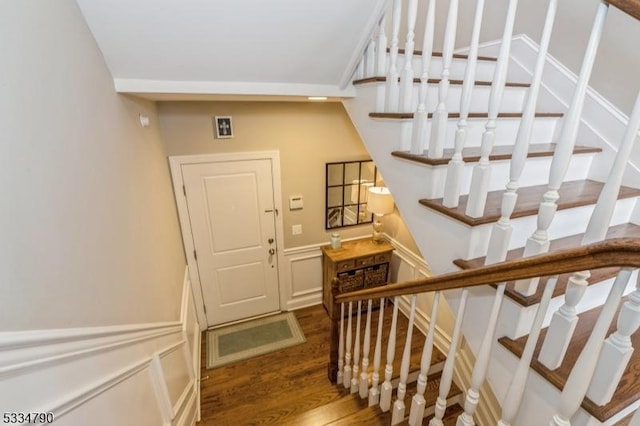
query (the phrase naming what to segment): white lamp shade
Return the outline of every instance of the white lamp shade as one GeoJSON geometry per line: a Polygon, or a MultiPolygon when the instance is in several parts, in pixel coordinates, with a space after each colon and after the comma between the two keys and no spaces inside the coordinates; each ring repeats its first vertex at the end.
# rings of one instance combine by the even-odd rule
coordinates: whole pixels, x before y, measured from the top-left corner
{"type": "Polygon", "coordinates": [[[373,214],[382,215],[388,214],[393,212],[394,206],[394,202],[392,197],[387,187],[371,187],[369,191],[367,203],[367,210],[373,214]]]}

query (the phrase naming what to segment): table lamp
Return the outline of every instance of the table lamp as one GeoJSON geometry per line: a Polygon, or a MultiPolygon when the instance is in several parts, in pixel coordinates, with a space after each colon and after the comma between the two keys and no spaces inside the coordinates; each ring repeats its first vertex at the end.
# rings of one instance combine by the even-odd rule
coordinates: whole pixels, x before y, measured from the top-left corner
{"type": "Polygon", "coordinates": [[[373,187],[368,190],[367,210],[374,215],[373,230],[373,243],[380,243],[384,241],[383,234],[383,230],[382,217],[386,214],[392,213],[394,208],[394,202],[389,190],[385,187],[373,187]]]}

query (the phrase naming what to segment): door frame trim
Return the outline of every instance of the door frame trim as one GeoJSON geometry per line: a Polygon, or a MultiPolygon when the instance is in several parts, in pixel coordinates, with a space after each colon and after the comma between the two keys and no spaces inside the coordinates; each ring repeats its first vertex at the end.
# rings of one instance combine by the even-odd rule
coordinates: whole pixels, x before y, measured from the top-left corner
{"type": "Polygon", "coordinates": [[[238,152],[190,155],[168,156],[174,192],[182,235],[183,244],[191,281],[197,316],[202,331],[208,328],[209,326],[204,310],[204,300],[197,263],[194,254],[195,247],[193,242],[192,231],[186,199],[183,192],[184,183],[181,169],[183,165],[209,163],[237,161],[260,160],[267,159],[271,160],[273,183],[274,206],[280,213],[275,215],[276,242],[279,301],[279,309],[286,305],[285,294],[283,287],[283,278],[286,272],[284,266],[286,261],[283,248],[284,234],[281,182],[280,157],[280,151],[256,151],[252,152],[238,152]]]}

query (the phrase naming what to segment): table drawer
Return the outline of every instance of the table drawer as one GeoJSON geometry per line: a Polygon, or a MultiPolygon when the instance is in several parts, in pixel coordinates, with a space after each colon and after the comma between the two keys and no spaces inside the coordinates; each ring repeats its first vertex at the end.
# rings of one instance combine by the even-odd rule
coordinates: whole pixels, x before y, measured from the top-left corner
{"type": "Polygon", "coordinates": [[[338,272],[352,270],[350,269],[355,269],[356,265],[356,264],[355,260],[351,259],[353,260],[348,260],[340,262],[338,262],[336,266],[338,272]]]}
{"type": "Polygon", "coordinates": [[[367,256],[369,257],[364,257],[355,259],[355,263],[356,267],[361,268],[359,267],[364,267],[375,264],[375,256],[367,256]]]}

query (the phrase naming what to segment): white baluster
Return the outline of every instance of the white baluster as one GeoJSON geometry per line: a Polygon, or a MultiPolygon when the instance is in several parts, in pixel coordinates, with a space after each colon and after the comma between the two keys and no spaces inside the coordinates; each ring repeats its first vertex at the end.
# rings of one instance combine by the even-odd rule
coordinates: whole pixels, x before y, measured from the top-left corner
{"type": "Polygon", "coordinates": [[[381,76],[387,76],[387,39],[385,30],[386,22],[386,13],[382,18],[380,22],[377,40],[376,59],[376,75],[381,76]]]}
{"type": "Polygon", "coordinates": [[[368,302],[367,316],[365,328],[365,332],[363,346],[363,355],[361,372],[360,377],[359,390],[359,394],[361,398],[367,398],[368,394],[368,388],[369,384],[368,380],[369,360],[371,325],[372,302],[371,298],[368,302]]]}
{"type": "Polygon", "coordinates": [[[475,364],[473,369],[470,388],[467,390],[464,405],[464,411],[457,419],[456,426],[471,426],[475,425],[473,418],[476,409],[479,402],[480,395],[479,391],[485,379],[488,367],[492,345],[495,340],[495,336],[497,321],[505,289],[505,284],[501,283],[497,287],[488,323],[475,364]]]}
{"type": "MultiPolygon", "coordinates": [[[[611,220],[626,166],[640,127],[640,93],[638,96],[622,141],[607,180],[599,196],[582,241],[583,245],[604,240],[611,220]]],[[[578,320],[576,307],[581,300],[588,285],[587,280],[591,274],[587,271],[571,275],[568,281],[564,305],[553,315],[539,358],[542,363],[552,369],[557,368],[561,363],[578,320]]]]}
{"type": "Polygon", "coordinates": [[[468,122],[467,121],[470,110],[472,92],[475,84],[475,76],[476,72],[480,33],[484,8],[484,0],[478,0],[476,4],[476,9],[471,41],[463,83],[460,107],[460,119],[458,120],[454,143],[454,153],[447,167],[447,172],[443,202],[443,206],[452,208],[458,206],[460,193],[463,179],[464,167],[462,152],[466,143],[466,139],[467,135],[466,130],[468,122]]]}
{"type": "Polygon", "coordinates": [[[488,119],[482,139],[479,163],[473,168],[472,179],[466,211],[466,215],[473,217],[479,217],[483,215],[488,191],[489,179],[491,171],[489,157],[494,144],[497,119],[506,81],[513,30],[518,0],[510,0],[499,54],[492,83],[489,102],[488,119]]]}
{"type": "Polygon", "coordinates": [[[391,400],[393,387],[391,382],[393,371],[393,363],[395,354],[397,319],[398,313],[399,297],[395,296],[393,304],[394,304],[391,327],[388,340],[387,348],[385,372],[385,380],[381,386],[380,403],[380,407],[383,412],[389,411],[391,404],[391,400]]]}
{"type": "Polygon", "coordinates": [[[430,0],[428,6],[426,17],[423,41],[423,49],[421,58],[422,66],[422,72],[420,80],[419,95],[419,104],[413,120],[410,153],[420,155],[424,150],[426,135],[426,124],[428,120],[428,113],[426,107],[428,89],[429,71],[433,50],[433,43],[435,27],[435,12],[436,0],[430,0]]]}
{"type": "Polygon", "coordinates": [[[400,110],[406,112],[410,111],[413,112],[411,108],[413,89],[413,81],[414,77],[413,64],[412,65],[415,45],[415,25],[417,14],[417,0],[408,0],[407,21],[407,27],[408,25],[404,55],[404,66],[401,77],[400,86],[400,110]]]}
{"type": "Polygon", "coordinates": [[[360,338],[361,316],[362,301],[358,301],[357,308],[357,312],[356,331],[354,344],[353,363],[353,373],[351,381],[350,393],[355,393],[358,391],[359,381],[359,372],[360,350],[360,338]]]}
{"type": "Polygon", "coordinates": [[[366,66],[365,71],[365,77],[371,77],[375,75],[376,67],[376,38],[373,34],[372,37],[365,52],[365,62],[366,66]]]}
{"type": "Polygon", "coordinates": [[[550,426],[565,426],[570,425],[570,419],[578,409],[585,395],[597,363],[598,357],[609,327],[617,309],[632,271],[628,268],[623,268],[618,274],[589,338],[572,369],[566,382],[559,401],[556,413],[550,421],[550,426]]]}
{"type": "MultiPolygon", "coordinates": [[[[537,223],[537,229],[527,241],[524,252],[525,257],[547,252],[549,247],[549,241],[547,231],[555,215],[557,209],[558,191],[565,177],[574,148],[588,83],[590,77],[608,8],[608,4],[601,1],[595,20],[585,55],[573,100],[562,127],[562,131],[557,144],[551,164],[548,189],[539,208],[537,223]]],[[[524,295],[530,295],[534,293],[539,279],[530,280],[521,280],[516,283],[516,290],[524,295]]]]}
{"type": "Polygon", "coordinates": [[[392,38],[390,50],[390,60],[389,71],[386,80],[386,97],[385,112],[398,112],[399,106],[399,76],[397,64],[399,45],[399,39],[398,39],[400,27],[401,11],[402,5],[401,0],[394,0],[392,16],[392,38]]]}
{"type": "Polygon", "coordinates": [[[558,0],[550,0],[548,6],[547,13],[536,64],[531,85],[528,92],[522,119],[520,123],[510,165],[510,177],[503,195],[500,219],[493,226],[488,250],[489,256],[499,255],[502,259],[506,255],[512,231],[511,216],[515,208],[519,183],[526,161],[531,140],[533,125],[535,118],[535,111],[545,63],[558,4],[558,0]]]}
{"type": "Polygon", "coordinates": [[[374,354],[373,366],[372,383],[369,393],[369,401],[368,405],[371,406],[378,404],[380,399],[379,378],[379,372],[381,360],[382,340],[385,298],[380,298],[380,307],[379,311],[378,324],[374,354]]]}
{"type": "Polygon", "coordinates": [[[358,80],[363,79],[365,76],[365,67],[366,67],[365,62],[365,58],[364,54],[360,60],[360,61],[356,70],[356,74],[355,79],[358,80]]]}
{"type": "Polygon", "coordinates": [[[344,303],[341,303],[340,326],[339,334],[338,357],[338,368],[336,384],[343,383],[344,379],[344,329],[344,318],[345,308],[344,303]]]}
{"type": "Polygon", "coordinates": [[[404,418],[405,414],[405,406],[404,399],[406,395],[406,386],[410,365],[411,349],[411,345],[414,321],[417,296],[412,294],[411,299],[411,307],[407,333],[404,347],[399,379],[400,379],[397,390],[396,399],[393,406],[391,425],[399,424],[404,418]]]}
{"type": "Polygon", "coordinates": [[[446,106],[447,95],[450,83],[449,78],[457,27],[458,11],[458,0],[451,0],[448,15],[443,45],[443,50],[442,61],[443,65],[439,87],[438,104],[433,115],[428,154],[430,158],[442,158],[445,142],[448,117],[448,112],[446,106]]]}
{"type": "Polygon", "coordinates": [[[548,280],[546,285],[533,322],[524,350],[512,379],[502,406],[502,416],[498,423],[498,426],[510,426],[514,422],[522,401],[529,371],[530,365],[548,307],[550,301],[557,283],[558,276],[556,275],[548,280]]]}
{"type": "Polygon", "coordinates": [[[565,355],[578,320],[576,306],[581,299],[588,285],[587,279],[591,276],[588,271],[584,271],[572,274],[568,281],[565,293],[565,299],[564,303],[553,315],[544,341],[538,358],[539,362],[551,369],[555,369],[559,367],[565,355]]]}
{"type": "Polygon", "coordinates": [[[409,425],[414,426],[422,425],[426,402],[424,395],[427,384],[427,377],[431,363],[435,331],[437,319],[438,306],[440,297],[440,291],[434,293],[429,327],[423,349],[421,360],[421,367],[417,382],[417,391],[412,400],[409,418],[409,425]]]}
{"type": "Polygon", "coordinates": [[[343,384],[345,389],[349,389],[351,385],[352,370],[351,363],[351,355],[352,333],[352,302],[349,302],[348,309],[348,315],[346,337],[346,345],[345,360],[343,380],[343,384]]]}
{"type": "Polygon", "coordinates": [[[640,328],[640,275],[639,273],[635,291],[629,296],[629,300],[624,303],[619,314],[617,324],[617,331],[606,339],[602,348],[594,374],[587,393],[587,397],[600,407],[610,402],[630,359],[634,349],[631,342],[631,336],[640,328]]]}
{"type": "Polygon", "coordinates": [[[451,342],[445,363],[441,375],[439,391],[439,395],[436,402],[434,417],[429,421],[429,426],[443,426],[443,419],[447,406],[447,397],[451,388],[455,364],[455,359],[460,337],[462,323],[464,316],[468,294],[468,289],[463,289],[461,296],[453,332],[451,342]]]}

